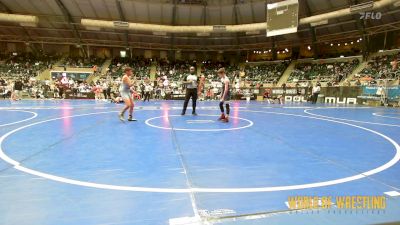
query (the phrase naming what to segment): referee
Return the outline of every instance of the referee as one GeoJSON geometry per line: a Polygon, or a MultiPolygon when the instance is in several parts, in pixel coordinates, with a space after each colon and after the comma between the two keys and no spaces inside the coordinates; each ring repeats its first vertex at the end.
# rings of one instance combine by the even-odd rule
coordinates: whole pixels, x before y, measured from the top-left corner
{"type": "Polygon", "coordinates": [[[198,78],[195,74],[195,69],[192,65],[190,68],[190,74],[185,77],[183,83],[185,86],[186,84],[186,92],[185,99],[182,112],[181,115],[185,115],[189,100],[192,98],[192,115],[197,115],[196,112],[196,103],[198,96],[197,90],[198,84],[198,78]]]}

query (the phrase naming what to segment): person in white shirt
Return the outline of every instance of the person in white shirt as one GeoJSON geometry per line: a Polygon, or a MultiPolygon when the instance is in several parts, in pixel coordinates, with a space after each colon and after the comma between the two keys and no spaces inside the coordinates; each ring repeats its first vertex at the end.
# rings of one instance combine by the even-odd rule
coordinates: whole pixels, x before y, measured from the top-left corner
{"type": "Polygon", "coordinates": [[[66,73],[63,73],[62,76],[61,80],[61,84],[64,86],[68,86],[69,84],[69,80],[66,73]]]}
{"type": "Polygon", "coordinates": [[[105,99],[111,99],[111,88],[109,83],[106,79],[104,82],[103,80],[102,86],[103,94],[105,99]]]}
{"type": "Polygon", "coordinates": [[[153,89],[153,88],[150,83],[150,80],[149,82],[145,82],[144,85],[145,85],[144,92],[144,97],[143,102],[145,102],[147,100],[149,103],[151,93],[153,89]]]}
{"type": "Polygon", "coordinates": [[[239,81],[240,83],[239,79],[236,79],[236,81],[235,88],[237,92],[240,88],[240,84],[239,81]]]}
{"type": "Polygon", "coordinates": [[[167,89],[169,85],[169,81],[167,77],[165,76],[164,75],[164,79],[163,83],[164,89],[167,89]]]}
{"type": "Polygon", "coordinates": [[[222,86],[222,90],[220,100],[219,106],[221,111],[221,115],[218,120],[222,121],[223,122],[229,122],[230,107],[230,103],[229,102],[231,98],[230,87],[230,81],[228,77],[226,75],[225,68],[221,68],[218,70],[218,74],[221,79],[222,86]],[[224,105],[225,103],[226,109],[226,113],[225,115],[224,105]]]}
{"type": "Polygon", "coordinates": [[[318,97],[319,94],[321,89],[321,84],[318,82],[312,89],[312,96],[311,98],[312,104],[316,104],[318,97]]]}

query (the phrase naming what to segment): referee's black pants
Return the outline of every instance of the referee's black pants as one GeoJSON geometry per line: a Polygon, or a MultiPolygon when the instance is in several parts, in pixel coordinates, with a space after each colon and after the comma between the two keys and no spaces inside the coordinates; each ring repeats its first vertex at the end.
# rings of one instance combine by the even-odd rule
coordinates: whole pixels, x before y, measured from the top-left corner
{"type": "Polygon", "coordinates": [[[190,98],[192,98],[192,113],[195,113],[196,111],[196,103],[198,96],[197,92],[197,88],[193,88],[191,89],[187,88],[186,91],[185,99],[182,112],[183,115],[186,111],[190,98]]]}
{"type": "Polygon", "coordinates": [[[319,93],[313,93],[312,98],[312,104],[316,104],[316,101],[317,103],[319,93]]]}
{"type": "Polygon", "coordinates": [[[149,101],[150,99],[150,92],[145,92],[143,101],[145,102],[146,100],[149,101]]]}

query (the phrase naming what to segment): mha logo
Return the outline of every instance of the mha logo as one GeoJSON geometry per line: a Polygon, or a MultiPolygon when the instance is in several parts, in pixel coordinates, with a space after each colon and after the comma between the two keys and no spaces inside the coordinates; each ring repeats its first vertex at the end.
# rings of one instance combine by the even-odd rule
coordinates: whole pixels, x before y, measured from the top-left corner
{"type": "Polygon", "coordinates": [[[377,20],[381,19],[382,15],[382,13],[380,12],[360,12],[360,19],[363,20],[371,19],[373,20],[377,20]]]}

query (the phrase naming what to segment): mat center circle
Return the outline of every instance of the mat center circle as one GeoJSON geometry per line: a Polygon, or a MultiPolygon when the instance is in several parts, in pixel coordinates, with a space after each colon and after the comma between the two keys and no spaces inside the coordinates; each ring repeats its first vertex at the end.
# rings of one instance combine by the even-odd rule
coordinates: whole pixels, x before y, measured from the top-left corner
{"type": "Polygon", "coordinates": [[[146,125],[155,128],[168,130],[187,131],[208,132],[217,131],[221,131],[238,130],[250,127],[254,124],[252,121],[244,118],[236,117],[229,117],[229,123],[224,123],[218,120],[219,115],[200,114],[196,116],[169,115],[154,117],[150,118],[145,121],[146,125]]]}

